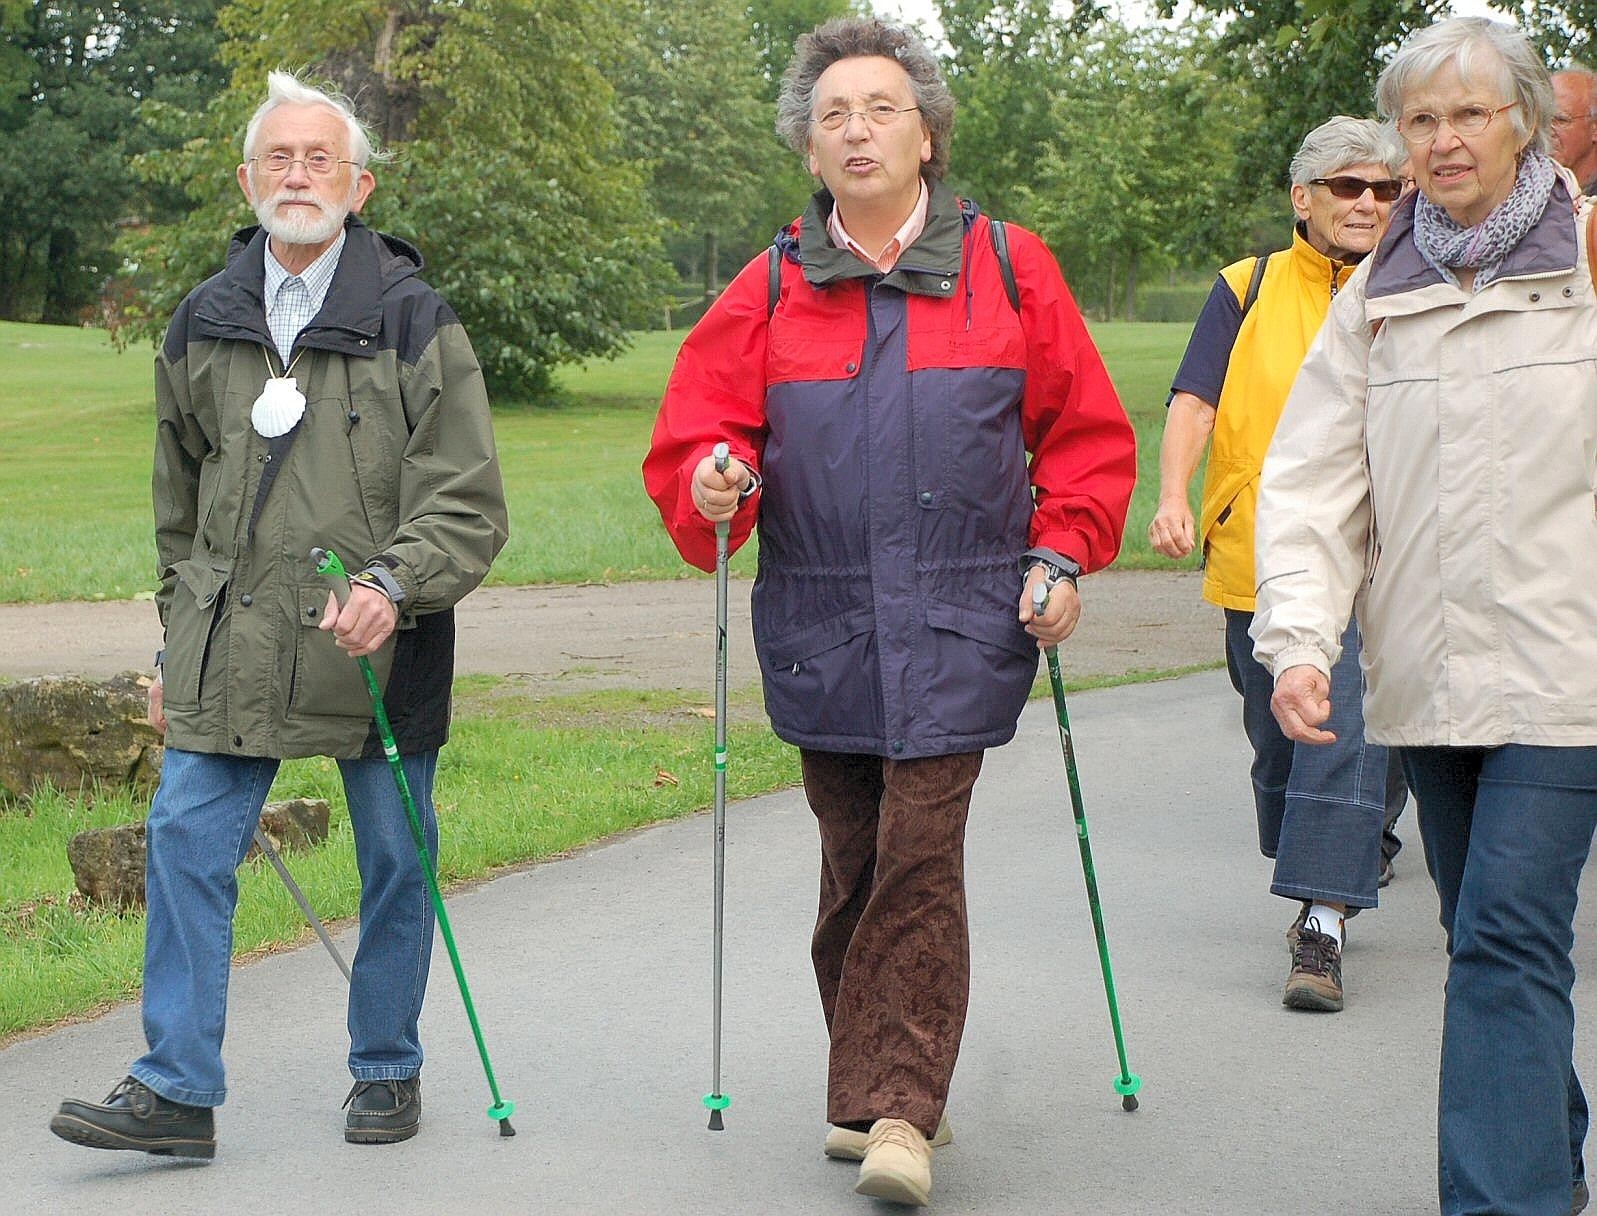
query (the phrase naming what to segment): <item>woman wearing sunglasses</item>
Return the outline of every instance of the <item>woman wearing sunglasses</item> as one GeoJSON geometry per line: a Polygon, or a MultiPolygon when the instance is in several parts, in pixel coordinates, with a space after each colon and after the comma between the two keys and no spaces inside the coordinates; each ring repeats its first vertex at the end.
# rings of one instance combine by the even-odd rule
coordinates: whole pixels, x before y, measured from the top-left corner
{"type": "MultiPolygon", "coordinates": [[[[1270,891],[1295,903],[1288,935],[1292,959],[1282,999],[1289,1008],[1338,1012],[1344,1004],[1341,965],[1344,917],[1377,903],[1377,885],[1384,866],[1383,831],[1407,797],[1400,778],[1389,784],[1387,750],[1365,745],[1357,697],[1343,705],[1336,748],[1299,748],[1283,735],[1270,714],[1272,674],[1253,658],[1248,632],[1254,610],[1254,509],[1261,465],[1293,379],[1337,292],[1384,233],[1390,210],[1402,191],[1399,171],[1405,155],[1381,125],[1371,120],[1337,116],[1310,132],[1291,161],[1291,202],[1298,222],[1291,247],[1263,258],[1245,258],[1222,270],[1194,331],[1173,385],[1161,450],[1161,500],[1148,532],[1155,550],[1173,559],[1186,556],[1201,542],[1205,559],[1204,597],[1226,611],[1226,658],[1234,686],[1243,698],[1243,724],[1253,748],[1252,777],[1260,851],[1275,862],[1270,891]],[[1213,443],[1198,520],[1189,508],[1188,485],[1211,435],[1213,443]]],[[[1358,633],[1351,625],[1343,638],[1346,679],[1358,678],[1358,633]]]]}
{"type": "Polygon", "coordinates": [[[1439,1096],[1440,1207],[1443,1215],[1562,1216],[1587,1204],[1582,1155],[1588,1109],[1573,1067],[1573,915],[1597,820],[1597,309],[1588,269],[1588,203],[1577,213],[1578,184],[1547,155],[1554,99],[1547,71],[1519,31],[1481,18],[1456,18],[1411,35],[1378,78],[1377,103],[1409,148],[1419,191],[1397,205],[1385,239],[1340,293],[1291,393],[1263,471],[1254,652],[1275,673],[1274,711],[1287,735],[1306,745],[1330,742],[1329,715],[1360,691],[1336,672],[1341,625],[1355,606],[1364,635],[1365,723],[1370,739],[1397,748],[1420,807],[1420,829],[1449,948],[1439,1096]]]}

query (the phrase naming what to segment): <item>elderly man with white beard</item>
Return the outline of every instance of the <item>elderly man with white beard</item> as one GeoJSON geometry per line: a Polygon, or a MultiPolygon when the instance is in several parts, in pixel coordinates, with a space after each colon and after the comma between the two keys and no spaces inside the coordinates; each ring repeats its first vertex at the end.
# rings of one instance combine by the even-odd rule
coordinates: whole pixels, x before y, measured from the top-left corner
{"type": "Polygon", "coordinates": [[[66,1100],[49,1125],[64,1140],[91,1147],[210,1159],[215,1153],[214,1109],[227,1095],[221,1055],[238,869],[281,759],[332,756],[341,771],[362,885],[360,938],[350,989],[346,1141],[391,1144],[417,1134],[421,1112],[419,1019],[428,973],[434,920],[403,806],[383,752],[356,656],[374,667],[430,850],[438,849],[431,793],[439,749],[447,737],[454,648],[453,605],[481,581],[507,536],[506,511],[482,375],[461,324],[441,297],[417,276],[423,261],[412,245],[369,229],[355,217],[374,190],[371,140],[346,100],[277,71],[246,131],[238,182],[260,223],[235,235],[225,269],[196,288],[177,309],[156,362],[157,431],[153,491],[163,641],[150,694],[150,721],[166,735],[164,769],[147,824],[147,923],[142,1017],[148,1048],[103,1102],[66,1100]],[[307,557],[313,546],[333,548],[355,571],[347,597],[333,595],[307,557]]]}

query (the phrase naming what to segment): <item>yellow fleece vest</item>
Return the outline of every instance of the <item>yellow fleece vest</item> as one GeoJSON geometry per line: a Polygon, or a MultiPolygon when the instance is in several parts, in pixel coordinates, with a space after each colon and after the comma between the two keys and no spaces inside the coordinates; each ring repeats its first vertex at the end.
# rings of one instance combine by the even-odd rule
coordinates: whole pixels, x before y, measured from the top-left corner
{"type": "MultiPolygon", "coordinates": [[[[1204,598],[1227,609],[1254,610],[1254,525],[1261,467],[1296,374],[1328,311],[1333,294],[1351,274],[1354,266],[1332,261],[1308,243],[1299,227],[1290,249],[1271,254],[1254,303],[1242,320],[1219,399],[1198,524],[1205,559],[1204,598]]],[[[1241,304],[1257,259],[1247,257],[1224,268],[1220,273],[1241,304]]]]}

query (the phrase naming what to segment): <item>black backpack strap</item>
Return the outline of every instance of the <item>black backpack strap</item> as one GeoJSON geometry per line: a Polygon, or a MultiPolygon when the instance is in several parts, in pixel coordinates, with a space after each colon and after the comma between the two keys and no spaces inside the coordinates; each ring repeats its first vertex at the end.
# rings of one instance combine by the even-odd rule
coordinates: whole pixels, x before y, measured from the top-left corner
{"type": "Polygon", "coordinates": [[[1257,298],[1267,264],[1271,255],[1267,253],[1256,258],[1255,263],[1241,306],[1241,316],[1245,317],[1257,298]]]}
{"type": "Polygon", "coordinates": [[[1005,222],[995,219],[989,219],[989,235],[999,266],[1001,276],[1009,302],[1017,315],[1021,312],[1019,293],[1010,256],[1005,222]]]}
{"type": "Polygon", "coordinates": [[[782,275],[782,252],[774,242],[768,250],[768,292],[767,313],[768,319],[773,316],[779,301],[782,275]]]}

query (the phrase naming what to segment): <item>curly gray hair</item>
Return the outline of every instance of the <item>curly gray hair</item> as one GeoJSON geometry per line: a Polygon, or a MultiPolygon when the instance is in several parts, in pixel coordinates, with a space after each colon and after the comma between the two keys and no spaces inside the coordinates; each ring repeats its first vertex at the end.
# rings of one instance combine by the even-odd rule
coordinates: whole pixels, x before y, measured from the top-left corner
{"type": "Polygon", "coordinates": [[[921,40],[907,30],[872,18],[839,18],[827,22],[797,39],[794,56],[784,73],[777,102],[776,132],[797,152],[804,155],[809,147],[816,85],[821,75],[836,61],[858,57],[884,57],[895,61],[907,72],[915,101],[931,141],[931,159],[922,168],[926,176],[940,180],[947,171],[955,108],[954,99],[943,78],[939,62],[921,40]]]}
{"type": "Polygon", "coordinates": [[[1378,78],[1375,96],[1380,115],[1394,125],[1401,116],[1407,93],[1428,83],[1444,66],[1452,66],[1462,80],[1477,85],[1496,85],[1505,102],[1515,105],[1507,114],[1518,135],[1537,151],[1546,152],[1551,148],[1549,125],[1555,104],[1549,72],[1525,34],[1511,26],[1478,16],[1447,19],[1413,33],[1400,47],[1378,78]]]}

